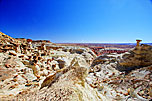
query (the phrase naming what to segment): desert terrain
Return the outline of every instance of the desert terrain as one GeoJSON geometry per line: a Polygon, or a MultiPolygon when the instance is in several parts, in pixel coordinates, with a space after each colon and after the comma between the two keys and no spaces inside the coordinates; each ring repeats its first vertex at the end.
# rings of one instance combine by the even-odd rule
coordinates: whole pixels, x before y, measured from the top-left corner
{"type": "Polygon", "coordinates": [[[0,33],[0,101],[147,101],[152,100],[152,46],[145,44],[140,44],[137,40],[137,44],[133,45],[102,44],[56,44],[51,42],[47,40],[36,40],[21,38],[13,38],[1,32],[0,33]]]}

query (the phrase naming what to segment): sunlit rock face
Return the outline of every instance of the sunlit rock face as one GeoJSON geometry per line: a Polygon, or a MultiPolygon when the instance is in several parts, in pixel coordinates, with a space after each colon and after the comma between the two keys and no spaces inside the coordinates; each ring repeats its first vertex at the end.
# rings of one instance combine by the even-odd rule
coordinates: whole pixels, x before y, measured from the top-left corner
{"type": "Polygon", "coordinates": [[[86,78],[87,83],[93,88],[99,90],[97,91],[104,95],[104,97],[109,98],[112,100],[116,100],[126,101],[124,100],[131,101],[147,101],[151,99],[152,85],[151,87],[152,78],[151,80],[152,74],[152,60],[151,62],[152,56],[152,46],[146,45],[142,45],[138,47],[136,47],[128,52],[121,54],[106,54],[99,56],[93,60],[92,64],[90,67],[89,73],[87,77],[86,78]]]}
{"type": "Polygon", "coordinates": [[[94,66],[98,64],[110,63],[114,63],[118,66],[115,66],[115,68],[121,71],[130,71],[130,70],[146,66],[152,65],[152,46],[148,45],[144,45],[144,44],[138,47],[134,47],[136,48],[132,49],[128,52],[127,52],[120,54],[106,54],[99,56],[93,60],[93,62],[91,66],[94,66]]]}
{"type": "Polygon", "coordinates": [[[151,46],[143,45],[136,47],[128,52],[121,54],[115,54],[117,53],[101,55],[97,57],[90,49],[86,47],[72,46],[59,46],[50,42],[46,41],[33,41],[30,39],[15,39],[8,36],[3,33],[0,33],[0,39],[1,43],[0,48],[0,100],[14,100],[37,101],[44,101],[48,100],[55,101],[119,101],[117,100],[126,101],[124,100],[133,101],[139,101],[150,100],[152,96],[152,81],[151,50],[151,46]]]}
{"type": "Polygon", "coordinates": [[[131,70],[136,68],[140,68],[140,67],[152,65],[152,46],[148,45],[144,45],[144,44],[138,47],[135,47],[134,49],[127,53],[123,54],[120,58],[119,60],[118,58],[118,69],[121,70],[131,70]]]}
{"type": "MultiPolygon", "coordinates": [[[[0,53],[0,64],[1,62],[0,73],[1,77],[0,78],[0,84],[1,90],[0,88],[0,93],[1,97],[2,95],[4,96],[11,95],[15,95],[27,88],[26,85],[30,83],[37,78],[35,76],[33,73],[32,69],[29,68],[25,66],[17,56],[13,56],[6,53],[0,53]]],[[[36,87],[36,84],[35,85],[36,87]]]]}
{"type": "Polygon", "coordinates": [[[113,100],[119,100],[123,101],[127,99],[129,100],[127,101],[147,101],[151,99],[151,94],[152,84],[151,86],[152,78],[151,80],[152,74],[152,66],[150,66],[134,70],[133,70],[127,74],[126,74],[123,72],[116,70],[113,66],[115,65],[111,63],[107,65],[101,64],[99,64],[93,67],[94,71],[90,72],[86,79],[87,83],[93,88],[95,89],[105,97],[110,99],[113,100]],[[99,70],[100,71],[96,71],[95,67],[96,69],[98,66],[99,70]]]}
{"type": "MultiPolygon", "coordinates": [[[[107,99],[101,94],[96,90],[92,88],[85,82],[85,78],[87,75],[87,68],[83,67],[79,67],[77,65],[73,66],[67,71],[65,72],[59,71],[62,72],[62,76],[61,74],[56,81],[50,85],[47,86],[42,88],[40,90],[32,91],[28,92],[30,93],[24,92],[21,94],[17,94],[16,98],[12,98],[15,100],[17,99],[24,100],[42,100],[60,101],[94,101],[92,100],[99,101],[106,101],[107,99]]],[[[52,80],[51,78],[50,80],[52,80]]],[[[45,80],[44,81],[45,83],[45,80]]]]}
{"type": "Polygon", "coordinates": [[[93,60],[96,56],[89,48],[76,46],[72,47],[64,46],[59,46],[55,44],[51,43],[47,41],[32,41],[31,39],[27,39],[21,38],[15,39],[8,36],[3,33],[0,33],[0,39],[1,43],[0,52],[0,100],[27,100],[38,101],[45,100],[58,101],[56,100],[63,101],[88,101],[95,100],[97,101],[106,100],[106,98],[96,90],[92,88],[87,84],[85,79],[88,74],[89,67],[93,60]],[[69,50],[71,51],[64,51],[69,50]]]}

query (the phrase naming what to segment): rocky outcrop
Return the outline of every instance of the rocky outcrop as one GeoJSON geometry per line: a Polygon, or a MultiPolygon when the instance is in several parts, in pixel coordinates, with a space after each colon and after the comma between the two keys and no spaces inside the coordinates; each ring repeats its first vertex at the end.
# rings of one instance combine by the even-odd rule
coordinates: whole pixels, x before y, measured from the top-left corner
{"type": "Polygon", "coordinates": [[[121,54],[108,54],[102,55],[94,59],[89,71],[89,75],[87,76],[86,80],[91,87],[96,89],[102,94],[106,97],[110,98],[112,100],[117,100],[126,101],[124,100],[131,101],[146,101],[151,100],[151,94],[152,85],[151,87],[152,78],[151,80],[152,74],[152,60],[151,62],[152,56],[152,46],[146,45],[139,45],[141,46],[137,46],[133,49],[128,52],[121,54]]]}
{"type": "Polygon", "coordinates": [[[15,100],[17,99],[24,100],[32,100],[39,101],[37,100],[48,101],[48,100],[55,101],[94,101],[92,100],[99,101],[106,101],[106,99],[103,95],[99,93],[88,85],[84,80],[85,77],[83,76],[86,71],[86,68],[84,68],[78,67],[74,69],[74,66],[73,69],[70,70],[65,73],[59,77],[57,81],[52,84],[49,88],[47,87],[42,88],[41,90],[35,91],[30,91],[29,93],[25,92],[18,94],[16,98],[12,98],[15,100]]]}
{"type": "Polygon", "coordinates": [[[1,65],[1,70],[0,85],[1,89],[0,90],[0,96],[15,95],[19,93],[21,91],[25,89],[26,89],[26,85],[36,79],[36,78],[33,74],[32,70],[29,68],[25,67],[21,61],[20,60],[20,59],[15,56],[12,56],[6,53],[5,54],[1,53],[0,52],[1,61],[0,59],[1,65]]]}
{"type": "Polygon", "coordinates": [[[121,70],[131,70],[133,69],[142,67],[152,65],[152,59],[151,61],[152,57],[152,46],[148,45],[144,45],[144,44],[138,47],[135,47],[134,49],[127,53],[123,54],[120,58],[119,60],[118,58],[118,69],[121,70]]]}
{"type": "MultiPolygon", "coordinates": [[[[1,82],[5,82],[6,84],[2,84],[6,86],[7,87],[3,87],[0,94],[1,94],[1,99],[4,100],[10,100],[8,99],[17,100],[33,100],[37,101],[40,100],[44,100],[59,101],[57,100],[64,101],[89,101],[94,100],[99,101],[104,100],[104,101],[108,100],[103,95],[99,93],[88,85],[85,81],[85,79],[88,74],[88,70],[89,66],[83,57],[84,56],[78,55],[73,55],[76,57],[73,57],[70,63],[71,64],[64,67],[64,68],[53,71],[49,74],[45,76],[40,76],[40,78],[39,78],[34,74],[34,70],[28,65],[32,65],[32,62],[31,64],[27,62],[24,61],[23,63],[20,62],[19,68],[23,67],[20,69],[14,73],[16,73],[13,77],[11,73],[9,78],[9,75],[8,78],[1,82]],[[27,72],[26,69],[30,69],[30,72],[27,72]],[[7,84],[8,83],[6,82],[11,82],[11,85],[7,84]],[[30,76],[31,74],[33,77],[32,79],[30,76]],[[5,88],[8,87],[8,89],[5,88]],[[15,93],[13,92],[16,91],[15,93]],[[8,93],[3,93],[6,92],[8,93]]],[[[7,62],[11,63],[14,63],[14,59],[7,62]],[[10,61],[12,61],[12,62],[8,62],[10,61]]],[[[20,59],[15,56],[12,56],[13,58],[18,59],[20,59]]],[[[33,63],[36,59],[34,56],[33,58],[33,63]]],[[[32,57],[28,60],[32,61],[32,57]]],[[[12,64],[8,64],[8,66],[12,66],[12,64]]],[[[3,63],[4,61],[5,60],[0,61],[3,63]]],[[[13,67],[15,69],[18,67],[13,67]]],[[[15,66],[18,64],[14,64],[15,66]]],[[[43,68],[38,67],[41,69],[43,68]]],[[[8,53],[7,56],[9,56],[8,53]]],[[[57,61],[59,60],[58,58],[57,61]]],[[[43,70],[45,69],[44,67],[43,70]]]]}
{"type": "Polygon", "coordinates": [[[59,101],[68,100],[76,100],[74,101],[82,100],[86,101],[87,100],[91,100],[96,99],[94,100],[100,101],[105,98],[95,90],[88,85],[85,81],[85,79],[88,73],[88,70],[90,63],[91,65],[92,59],[97,56],[88,48],[72,46],[74,47],[60,46],[53,44],[48,41],[34,41],[34,43],[31,39],[27,39],[21,38],[15,39],[8,36],[3,33],[0,33],[1,35],[0,40],[2,44],[0,48],[0,61],[0,100],[32,100],[36,101],[41,100],[49,100],[54,101],[61,100],[59,101]],[[65,50],[73,50],[71,51],[63,51],[65,50]]]}
{"type": "Polygon", "coordinates": [[[1,41],[0,50],[0,100],[16,100],[39,101],[44,101],[48,100],[55,101],[100,101],[131,100],[129,101],[138,100],[150,100],[152,96],[152,71],[151,60],[152,56],[151,52],[152,50],[151,46],[145,45],[137,46],[132,50],[128,52],[121,54],[107,54],[96,57],[96,55],[89,48],[76,46],[64,46],[53,44],[48,41],[33,41],[30,39],[15,39],[8,36],[3,33],[0,33],[0,43],[1,41]],[[132,70],[127,75],[126,71],[132,70]],[[137,68],[142,67],[144,68],[137,68]]]}
{"type": "Polygon", "coordinates": [[[91,65],[91,67],[92,67],[99,64],[110,63],[114,63],[116,64],[115,68],[121,71],[129,71],[134,69],[143,67],[152,65],[152,46],[143,44],[141,46],[137,47],[136,47],[132,49],[128,52],[127,52],[120,54],[112,53],[114,54],[104,54],[94,59],[91,65]]]}
{"type": "Polygon", "coordinates": [[[93,71],[89,73],[89,74],[86,79],[88,83],[92,88],[96,89],[102,94],[112,100],[117,100],[126,101],[124,100],[131,101],[147,101],[151,99],[151,94],[152,85],[151,87],[152,78],[151,80],[152,74],[152,66],[144,67],[139,69],[133,70],[127,74],[126,74],[123,72],[116,70],[115,67],[116,65],[113,63],[111,63],[107,65],[105,64],[99,64],[93,67],[93,71]],[[97,68],[99,69],[97,72],[95,68],[97,68]]]}

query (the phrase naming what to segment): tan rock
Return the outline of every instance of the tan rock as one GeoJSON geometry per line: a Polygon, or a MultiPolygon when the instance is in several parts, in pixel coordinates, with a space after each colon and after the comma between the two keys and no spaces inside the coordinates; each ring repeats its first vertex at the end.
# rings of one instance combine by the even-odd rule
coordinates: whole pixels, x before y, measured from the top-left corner
{"type": "Polygon", "coordinates": [[[126,69],[130,70],[132,69],[141,67],[146,66],[152,65],[152,59],[151,61],[152,55],[152,46],[148,45],[144,45],[144,44],[140,46],[141,47],[137,47],[135,48],[128,53],[131,53],[126,55],[125,53],[122,57],[122,59],[118,60],[119,64],[118,65],[118,69],[121,70],[128,70],[126,69]]]}

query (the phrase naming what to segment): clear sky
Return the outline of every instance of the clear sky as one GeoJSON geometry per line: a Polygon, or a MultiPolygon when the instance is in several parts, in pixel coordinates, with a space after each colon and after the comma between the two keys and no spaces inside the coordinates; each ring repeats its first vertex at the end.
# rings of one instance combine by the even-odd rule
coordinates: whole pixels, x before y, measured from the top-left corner
{"type": "Polygon", "coordinates": [[[21,37],[35,39],[46,39],[51,41],[55,43],[74,42],[80,43],[85,42],[94,42],[92,43],[101,42],[105,43],[108,42],[135,42],[136,39],[141,39],[145,42],[152,42],[152,0],[0,0],[0,31],[1,31],[13,37],[17,38],[21,37]]]}

